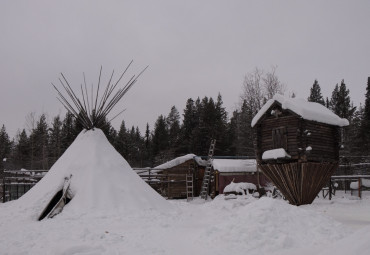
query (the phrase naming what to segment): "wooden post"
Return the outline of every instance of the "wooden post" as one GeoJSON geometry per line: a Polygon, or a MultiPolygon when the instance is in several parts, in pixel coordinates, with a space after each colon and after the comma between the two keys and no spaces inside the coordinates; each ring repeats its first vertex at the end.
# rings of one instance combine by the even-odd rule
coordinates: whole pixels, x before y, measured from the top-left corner
{"type": "Polygon", "coordinates": [[[332,182],[330,177],[329,182],[329,200],[333,199],[332,198],[332,182]]]}
{"type": "Polygon", "coordinates": [[[151,182],[151,169],[150,167],[148,171],[149,175],[148,180],[150,186],[151,182]]]}
{"type": "Polygon", "coordinates": [[[358,178],[358,195],[361,200],[361,186],[362,186],[361,182],[361,178],[358,178]]]}

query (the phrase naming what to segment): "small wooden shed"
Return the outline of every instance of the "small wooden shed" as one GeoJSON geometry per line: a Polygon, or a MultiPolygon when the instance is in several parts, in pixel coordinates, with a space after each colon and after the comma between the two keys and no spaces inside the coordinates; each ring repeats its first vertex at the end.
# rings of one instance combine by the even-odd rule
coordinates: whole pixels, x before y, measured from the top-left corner
{"type": "Polygon", "coordinates": [[[236,183],[243,182],[252,183],[259,187],[264,187],[270,181],[257,169],[257,164],[255,159],[219,159],[215,158],[212,163],[215,176],[215,184],[216,194],[223,194],[224,188],[233,181],[236,183]]]}
{"type": "Polygon", "coordinates": [[[320,104],[306,101],[302,99],[288,98],[279,95],[275,95],[272,99],[267,102],[256,115],[253,119],[251,125],[254,129],[256,159],[259,167],[291,203],[296,205],[312,203],[318,193],[327,182],[332,174],[338,166],[339,156],[339,150],[341,146],[341,127],[349,125],[348,121],[337,116],[328,109],[320,104]]]}
{"type": "MultiPolygon", "coordinates": [[[[193,175],[195,180],[198,178],[196,163],[194,159],[196,155],[192,154],[186,154],[188,155],[181,156],[155,167],[152,171],[157,171],[157,173],[163,176],[167,176],[167,180],[165,182],[164,192],[166,197],[171,198],[187,198],[186,181],[186,175],[193,175]]],[[[195,194],[195,195],[199,195],[199,192],[195,194]]],[[[197,192],[196,190],[193,192],[197,192]]]]}

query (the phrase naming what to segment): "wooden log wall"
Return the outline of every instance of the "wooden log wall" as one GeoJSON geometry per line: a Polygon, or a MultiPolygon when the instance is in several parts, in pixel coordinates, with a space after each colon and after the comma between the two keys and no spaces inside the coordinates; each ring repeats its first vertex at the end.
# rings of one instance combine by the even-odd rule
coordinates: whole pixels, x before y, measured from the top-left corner
{"type": "Polygon", "coordinates": [[[307,161],[322,162],[338,162],[339,160],[340,134],[340,128],[338,127],[316,122],[310,121],[304,121],[303,128],[305,132],[302,136],[304,150],[308,146],[312,147],[311,151],[307,153],[307,161]]]}
{"type": "Polygon", "coordinates": [[[338,163],[317,163],[307,162],[305,163],[272,164],[268,164],[258,165],[263,172],[274,184],[282,193],[291,204],[296,205],[311,204],[319,192],[329,181],[332,174],[338,166],[338,163]]]}
{"type": "MultiPolygon", "coordinates": [[[[191,174],[195,175],[194,168],[194,161],[191,159],[181,164],[174,166],[174,167],[163,170],[163,174],[167,175],[168,179],[166,183],[166,194],[168,198],[186,198],[186,176],[187,174],[191,174]]],[[[193,176],[193,180],[195,180],[197,176],[193,176]]]]}
{"type": "MultiPolygon", "coordinates": [[[[260,149],[259,154],[263,153],[265,151],[275,149],[273,145],[273,138],[272,134],[274,129],[282,127],[286,127],[287,145],[286,151],[291,155],[292,159],[298,159],[299,155],[298,147],[299,137],[300,134],[298,129],[299,123],[299,117],[294,115],[287,115],[279,117],[271,116],[267,118],[263,121],[263,124],[259,126],[260,130],[257,135],[261,136],[258,137],[260,149]]],[[[258,159],[262,157],[262,155],[258,155],[258,159]]]]}

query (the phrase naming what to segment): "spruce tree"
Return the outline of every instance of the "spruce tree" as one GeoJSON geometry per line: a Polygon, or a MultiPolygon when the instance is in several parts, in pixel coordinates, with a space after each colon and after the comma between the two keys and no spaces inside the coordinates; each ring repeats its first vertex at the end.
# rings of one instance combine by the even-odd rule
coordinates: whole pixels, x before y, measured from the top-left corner
{"type": "Polygon", "coordinates": [[[0,130],[0,168],[2,169],[4,168],[4,164],[10,155],[11,149],[11,142],[9,138],[9,136],[6,131],[5,125],[2,125],[2,127],[0,130]]]}
{"type": "Polygon", "coordinates": [[[30,149],[29,140],[26,132],[23,128],[22,132],[18,132],[16,136],[16,141],[14,147],[14,164],[17,169],[25,168],[26,169],[30,169],[30,149]]]}
{"type": "Polygon", "coordinates": [[[179,151],[183,154],[189,153],[193,152],[192,143],[193,137],[193,133],[198,121],[196,118],[195,106],[194,101],[193,99],[189,98],[186,103],[186,104],[183,115],[183,122],[181,128],[181,142],[179,151]]]}
{"type": "Polygon", "coordinates": [[[62,153],[70,146],[78,134],[75,130],[75,121],[73,115],[68,112],[67,112],[63,121],[61,132],[61,143],[62,153]]]}
{"type": "Polygon", "coordinates": [[[150,133],[149,123],[147,123],[146,128],[144,140],[145,148],[144,161],[144,165],[147,166],[153,166],[152,148],[151,131],[150,133]]]}
{"type": "Polygon", "coordinates": [[[225,107],[223,106],[223,102],[221,94],[219,92],[215,106],[215,137],[218,141],[216,149],[216,153],[217,151],[220,155],[223,154],[224,156],[227,150],[230,145],[230,141],[227,138],[227,128],[228,124],[227,119],[227,113],[225,107]]]}
{"type": "Polygon", "coordinates": [[[127,160],[128,160],[129,153],[128,144],[128,139],[127,128],[126,130],[124,119],[121,123],[120,128],[117,135],[117,138],[114,144],[117,151],[127,160]]]}
{"type": "Polygon", "coordinates": [[[343,134],[342,138],[343,138],[342,142],[344,145],[344,149],[341,154],[347,154],[352,150],[354,140],[350,138],[354,132],[352,124],[351,126],[356,109],[351,102],[349,94],[349,90],[346,87],[343,79],[340,86],[336,85],[334,91],[333,89],[332,96],[330,102],[330,109],[337,115],[342,118],[346,119],[350,122],[349,126],[343,128],[343,134]]]}
{"type": "Polygon", "coordinates": [[[319,103],[325,106],[325,101],[321,93],[321,89],[317,80],[315,80],[311,89],[310,90],[310,96],[308,97],[308,101],[313,102],[319,103]]]}
{"type": "Polygon", "coordinates": [[[33,156],[36,161],[35,167],[39,169],[45,169],[43,170],[49,169],[48,160],[48,148],[49,138],[48,129],[48,125],[46,121],[46,115],[42,114],[36,124],[36,127],[31,135],[29,135],[33,137],[34,145],[34,151],[33,149],[34,154],[33,156]]]}
{"type": "Polygon", "coordinates": [[[175,157],[179,156],[178,155],[180,137],[180,115],[178,111],[175,106],[172,106],[171,110],[166,119],[168,129],[169,139],[169,148],[174,156],[175,157]]]}
{"type": "Polygon", "coordinates": [[[162,115],[160,115],[157,120],[155,124],[152,141],[153,145],[152,151],[154,159],[154,164],[157,165],[161,164],[171,159],[171,158],[167,153],[167,151],[169,143],[169,136],[167,127],[166,122],[166,118],[162,115]]]}
{"type": "Polygon", "coordinates": [[[58,115],[59,116],[54,117],[51,129],[50,130],[50,143],[49,145],[50,149],[49,153],[50,157],[50,167],[61,156],[62,152],[62,121],[60,120],[60,116],[58,115]]]}
{"type": "Polygon", "coordinates": [[[370,77],[368,77],[365,98],[365,106],[364,104],[362,119],[361,124],[361,128],[359,136],[360,136],[364,146],[365,151],[368,153],[370,152],[370,77]]]}
{"type": "Polygon", "coordinates": [[[350,122],[356,109],[351,102],[349,94],[349,90],[346,87],[346,86],[343,79],[340,86],[336,85],[334,90],[332,93],[332,97],[330,101],[330,108],[333,112],[339,116],[339,117],[348,119],[350,122]]]}

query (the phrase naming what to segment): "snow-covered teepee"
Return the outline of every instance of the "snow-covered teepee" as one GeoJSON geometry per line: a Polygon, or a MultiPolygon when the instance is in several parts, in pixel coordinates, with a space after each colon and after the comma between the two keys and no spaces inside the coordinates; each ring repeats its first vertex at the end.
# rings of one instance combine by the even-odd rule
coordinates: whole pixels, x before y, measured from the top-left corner
{"type": "Polygon", "coordinates": [[[94,98],[88,99],[87,89],[81,89],[83,102],[78,98],[63,75],[61,82],[70,99],[66,99],[58,89],[59,99],[63,104],[77,119],[85,128],[40,182],[16,202],[29,213],[32,218],[40,220],[47,218],[51,218],[60,213],[64,215],[85,215],[97,211],[110,213],[115,212],[123,213],[140,211],[148,209],[155,209],[163,211],[170,209],[170,204],[141,179],[132,169],[125,159],[119,154],[109,142],[99,127],[111,109],[137,80],[138,76],[131,78],[127,84],[114,93],[113,92],[122,77],[114,84],[111,78],[104,92],[99,97],[100,73],[98,88],[94,98]]]}

